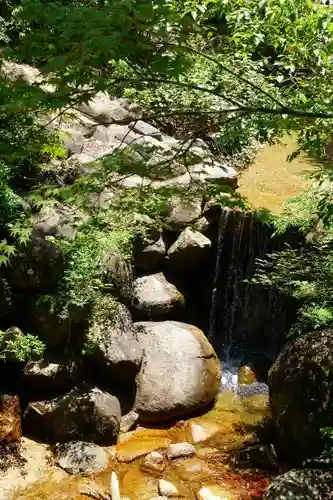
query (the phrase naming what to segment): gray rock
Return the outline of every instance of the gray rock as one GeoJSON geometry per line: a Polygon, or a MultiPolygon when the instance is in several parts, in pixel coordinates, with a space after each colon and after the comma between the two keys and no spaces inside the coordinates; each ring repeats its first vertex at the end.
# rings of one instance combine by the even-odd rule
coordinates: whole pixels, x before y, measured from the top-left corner
{"type": "Polygon", "coordinates": [[[170,265],[178,269],[188,270],[193,268],[205,258],[211,246],[211,241],[198,231],[194,231],[190,228],[186,228],[179,236],[178,238],[168,250],[168,257],[170,265]]]}
{"type": "Polygon", "coordinates": [[[26,84],[31,85],[42,80],[42,76],[39,70],[26,64],[21,64],[10,61],[3,61],[2,63],[1,70],[6,76],[12,80],[23,80],[26,84]]]}
{"type": "Polygon", "coordinates": [[[8,275],[11,283],[26,290],[37,291],[47,291],[53,288],[58,282],[62,276],[64,268],[64,262],[63,255],[59,247],[54,243],[39,236],[33,236],[26,245],[21,247],[11,260],[11,263],[8,269],[8,275]]]}
{"type": "Polygon", "coordinates": [[[89,328],[87,339],[94,344],[94,348],[93,359],[102,370],[112,379],[113,377],[123,381],[132,381],[140,367],[142,359],[142,349],[138,340],[136,329],[132,321],[131,315],[128,309],[122,304],[116,302],[105,297],[102,305],[103,315],[101,318],[96,318],[89,328]]]}
{"type": "Polygon", "coordinates": [[[160,453],[156,451],[152,451],[147,455],[142,463],[140,468],[144,471],[147,472],[162,472],[165,468],[164,456],[160,453]]]}
{"type": "Polygon", "coordinates": [[[160,317],[166,317],[178,312],[184,307],[184,297],[172,283],[168,282],[163,273],[158,273],[151,275],[137,278],[133,281],[132,302],[132,306],[137,316],[139,316],[143,318],[152,319],[160,317]]]}
{"type": "Polygon", "coordinates": [[[229,185],[233,187],[237,187],[237,173],[235,169],[231,166],[216,162],[207,161],[191,167],[189,167],[190,173],[194,179],[200,180],[202,181],[220,185],[229,185]]]}
{"type": "Polygon", "coordinates": [[[241,450],[237,452],[234,458],[234,461],[238,466],[248,468],[254,468],[267,471],[273,473],[278,473],[280,469],[277,456],[273,444],[267,445],[254,445],[247,448],[241,450]]]}
{"type": "Polygon", "coordinates": [[[63,442],[80,439],[102,445],[110,445],[116,442],[120,426],[121,411],[118,399],[111,395],[96,388],[87,391],[76,389],[60,397],[49,400],[29,403],[25,412],[24,421],[27,434],[35,438],[44,440],[51,443],[63,442]]]}
{"type": "Polygon", "coordinates": [[[147,136],[151,136],[157,138],[155,139],[161,140],[162,138],[161,132],[158,129],[151,125],[141,120],[138,120],[130,124],[130,128],[139,134],[147,136]]]}
{"type": "Polygon", "coordinates": [[[195,454],[196,452],[196,448],[192,444],[185,442],[180,443],[170,444],[167,450],[167,455],[169,459],[174,459],[178,458],[191,456],[195,454]]]}
{"type": "Polygon", "coordinates": [[[107,452],[97,445],[91,443],[80,441],[72,441],[70,442],[61,444],[56,447],[56,461],[60,467],[70,474],[75,475],[90,474],[100,472],[106,469],[110,458],[107,452]]]}
{"type": "Polygon", "coordinates": [[[132,189],[135,188],[141,188],[149,186],[153,183],[152,182],[149,178],[142,177],[136,174],[132,174],[134,175],[127,176],[123,176],[116,182],[119,187],[122,188],[132,189]]]}
{"type": "Polygon", "coordinates": [[[168,481],[161,479],[160,478],[158,485],[159,494],[168,498],[171,497],[175,497],[182,496],[179,491],[177,487],[172,483],[168,481]]]}
{"type": "Polygon", "coordinates": [[[127,109],[125,109],[117,99],[112,100],[106,92],[98,92],[94,98],[87,103],[84,103],[78,106],[79,110],[95,121],[102,124],[119,123],[130,123],[133,119],[133,114],[127,109]]]}
{"type": "Polygon", "coordinates": [[[54,358],[47,357],[36,361],[28,361],[23,370],[23,382],[31,389],[47,391],[48,390],[59,389],[69,389],[75,385],[79,380],[80,370],[78,364],[75,360],[54,358]]]}
{"type": "Polygon", "coordinates": [[[194,222],[200,217],[201,213],[201,208],[202,202],[201,198],[194,200],[181,200],[177,198],[172,198],[166,208],[166,221],[172,230],[179,231],[183,229],[187,226],[194,222]]]}
{"type": "Polygon", "coordinates": [[[54,236],[58,238],[73,239],[76,234],[77,228],[87,220],[87,216],[81,212],[73,208],[60,203],[57,203],[51,206],[44,205],[36,218],[35,225],[35,231],[41,235],[39,236],[54,236]]]}
{"type": "Polygon", "coordinates": [[[124,415],[121,417],[120,426],[120,432],[125,433],[129,431],[135,427],[138,422],[139,418],[139,414],[132,410],[128,413],[124,415]]]}
{"type": "Polygon", "coordinates": [[[134,253],[134,261],[135,265],[141,269],[146,270],[156,270],[162,267],[165,259],[166,253],[166,246],[162,236],[161,236],[157,241],[134,253]]]}
{"type": "Polygon", "coordinates": [[[103,158],[113,154],[118,151],[122,143],[116,139],[109,138],[111,140],[106,141],[100,136],[102,140],[98,140],[94,137],[84,140],[81,152],[84,155],[92,157],[94,161],[103,159],[103,158]]]}
{"type": "Polygon", "coordinates": [[[220,363],[212,347],[201,330],[191,325],[172,321],[146,322],[138,323],[139,329],[139,339],[144,351],[144,357],[141,369],[137,377],[137,391],[135,409],[139,414],[141,420],[155,422],[176,418],[181,418],[200,408],[204,407],[213,401],[219,390],[221,377],[220,363]]]}
{"type": "Polygon", "coordinates": [[[209,230],[211,226],[212,220],[206,216],[202,216],[201,218],[196,221],[193,225],[193,229],[205,235],[209,230]]]}
{"type": "Polygon", "coordinates": [[[127,145],[131,145],[133,144],[142,137],[141,135],[134,132],[126,125],[124,126],[120,125],[115,124],[111,125],[107,128],[109,136],[113,137],[118,140],[122,143],[127,145]]]}
{"type": "Polygon", "coordinates": [[[293,469],[283,474],[276,477],[268,488],[263,500],[283,500],[287,499],[298,500],[329,500],[332,498],[333,484],[333,476],[332,471],[316,469],[293,469]]]}
{"type": "Polygon", "coordinates": [[[116,291],[120,298],[126,302],[130,299],[133,279],[133,271],[131,262],[129,260],[125,260],[119,253],[112,248],[106,252],[102,259],[102,266],[103,270],[102,277],[103,281],[114,286],[116,291]]]}

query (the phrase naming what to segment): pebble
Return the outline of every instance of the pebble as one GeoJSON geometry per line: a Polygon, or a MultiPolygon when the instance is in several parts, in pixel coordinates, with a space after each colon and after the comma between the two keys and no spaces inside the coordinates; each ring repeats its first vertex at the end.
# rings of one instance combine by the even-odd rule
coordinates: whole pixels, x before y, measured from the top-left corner
{"type": "Polygon", "coordinates": [[[169,482],[165,480],[161,479],[158,484],[159,493],[161,496],[170,497],[175,497],[180,496],[179,492],[176,486],[170,482],[169,482]]]}
{"type": "Polygon", "coordinates": [[[194,443],[202,442],[207,440],[214,436],[220,430],[220,426],[219,425],[214,423],[215,422],[210,422],[206,421],[208,422],[203,422],[199,424],[195,423],[191,423],[191,427],[192,439],[194,443]]]}
{"type": "Polygon", "coordinates": [[[158,452],[154,451],[153,451],[146,456],[143,462],[140,466],[141,470],[148,472],[153,471],[162,472],[165,468],[164,458],[162,454],[158,452]]]}
{"type": "Polygon", "coordinates": [[[197,492],[196,496],[198,500],[236,500],[236,499],[235,495],[224,488],[218,485],[209,485],[203,487],[197,492]]]}
{"type": "Polygon", "coordinates": [[[191,444],[186,442],[181,442],[183,443],[170,444],[167,451],[167,455],[169,459],[173,459],[182,457],[186,457],[194,455],[196,451],[195,447],[191,444]]]}

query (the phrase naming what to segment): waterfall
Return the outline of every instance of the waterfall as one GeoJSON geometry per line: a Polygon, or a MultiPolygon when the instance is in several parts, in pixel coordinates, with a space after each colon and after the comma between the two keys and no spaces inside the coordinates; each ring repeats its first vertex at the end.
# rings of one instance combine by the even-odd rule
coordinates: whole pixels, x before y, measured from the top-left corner
{"type": "Polygon", "coordinates": [[[281,238],[272,238],[273,230],[269,225],[259,222],[253,212],[242,212],[226,208],[222,210],[219,222],[213,289],[211,297],[211,304],[209,328],[209,338],[221,360],[227,363],[237,360],[246,361],[247,357],[264,354],[273,358],[280,347],[290,323],[290,310],[285,298],[281,297],[276,290],[249,283],[254,271],[256,259],[283,246],[285,241],[281,238]]]}

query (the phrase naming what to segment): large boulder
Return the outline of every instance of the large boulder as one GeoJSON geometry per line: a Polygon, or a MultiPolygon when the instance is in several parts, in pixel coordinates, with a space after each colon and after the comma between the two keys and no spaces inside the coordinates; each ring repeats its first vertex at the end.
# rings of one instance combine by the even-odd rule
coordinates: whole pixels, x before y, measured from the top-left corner
{"type": "Polygon", "coordinates": [[[51,236],[68,239],[74,239],[78,227],[84,223],[87,219],[85,215],[76,210],[71,207],[58,203],[52,206],[44,206],[39,213],[35,221],[35,231],[41,236],[51,236]]]}
{"type": "Polygon", "coordinates": [[[8,276],[12,284],[29,291],[48,291],[56,286],[62,276],[64,267],[64,261],[62,253],[60,249],[55,243],[38,236],[33,236],[26,245],[22,247],[16,255],[12,259],[8,271],[8,276]]]}
{"type": "Polygon", "coordinates": [[[111,99],[109,95],[105,92],[98,92],[95,97],[91,99],[88,103],[83,103],[78,106],[79,110],[98,123],[105,124],[117,123],[122,124],[130,123],[133,119],[133,113],[126,109],[123,103],[116,99],[111,99]]]}
{"type": "Polygon", "coordinates": [[[135,265],[141,269],[146,270],[154,270],[158,269],[162,267],[166,256],[166,246],[162,236],[156,241],[135,252],[134,257],[134,261],[135,265]]]}
{"type": "Polygon", "coordinates": [[[333,426],[332,398],[333,388],[333,329],[310,333],[302,336],[286,345],[269,371],[269,385],[271,410],[276,429],[277,447],[289,460],[296,464],[300,463],[307,458],[318,456],[322,449],[321,429],[333,426]]]}
{"type": "Polygon", "coordinates": [[[60,467],[70,474],[77,475],[97,473],[103,471],[108,466],[110,455],[104,449],[97,445],[91,443],[79,441],[71,441],[71,442],[59,444],[56,448],[56,461],[60,467]]]}
{"type": "Polygon", "coordinates": [[[276,477],[271,484],[264,496],[264,500],[283,500],[287,499],[294,500],[329,500],[332,498],[333,484],[333,476],[332,471],[317,469],[293,469],[283,474],[276,477]]]}
{"type": "Polygon", "coordinates": [[[211,246],[211,241],[201,233],[190,228],[186,228],[179,236],[178,238],[168,250],[168,257],[170,265],[180,270],[187,270],[191,269],[201,262],[205,257],[211,246]]]}
{"type": "Polygon", "coordinates": [[[201,213],[201,209],[202,201],[200,197],[194,200],[189,200],[176,198],[172,198],[167,206],[165,211],[166,221],[169,226],[171,230],[178,231],[182,231],[185,227],[194,222],[200,217],[201,213]]]}
{"type": "Polygon", "coordinates": [[[96,388],[87,391],[76,389],[60,397],[49,400],[29,403],[24,416],[24,423],[27,433],[35,438],[44,440],[52,443],[63,442],[80,439],[102,445],[110,445],[116,442],[120,427],[121,409],[117,398],[96,388]]]}
{"type": "Polygon", "coordinates": [[[124,259],[118,251],[111,248],[102,256],[102,278],[105,282],[114,286],[115,291],[119,298],[126,302],[130,299],[133,279],[133,271],[131,261],[124,259]]]}
{"type": "Polygon", "coordinates": [[[90,326],[87,336],[88,340],[93,344],[93,360],[96,362],[97,366],[112,378],[114,377],[121,381],[129,382],[132,381],[139,370],[142,359],[142,349],[137,337],[137,330],[133,323],[131,315],[128,309],[124,305],[114,301],[110,301],[106,298],[103,304],[103,316],[99,319],[97,318],[90,326]]]}
{"type": "Polygon", "coordinates": [[[32,360],[28,361],[23,370],[22,377],[23,384],[30,390],[38,393],[56,390],[67,390],[73,387],[79,382],[80,372],[79,364],[73,359],[66,359],[64,356],[59,358],[55,357],[47,356],[39,360],[32,360]]]}
{"type": "Polygon", "coordinates": [[[178,313],[184,308],[184,298],[174,285],[167,280],[163,273],[158,273],[152,275],[139,277],[135,279],[133,283],[132,302],[132,306],[136,316],[145,319],[165,318],[178,313]]]}
{"type": "Polygon", "coordinates": [[[144,357],[141,369],[137,377],[137,392],[135,406],[135,410],[139,413],[141,420],[154,422],[182,417],[206,406],[213,401],[219,390],[221,375],[219,359],[202,331],[191,325],[173,321],[166,321],[162,322],[145,322],[137,323],[140,329],[139,338],[144,350],[144,357]]]}

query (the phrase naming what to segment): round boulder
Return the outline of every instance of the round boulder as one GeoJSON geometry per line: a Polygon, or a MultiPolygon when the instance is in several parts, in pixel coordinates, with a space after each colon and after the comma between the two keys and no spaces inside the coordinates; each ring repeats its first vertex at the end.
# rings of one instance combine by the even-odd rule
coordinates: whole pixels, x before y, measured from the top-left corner
{"type": "Polygon", "coordinates": [[[168,250],[168,257],[170,265],[180,270],[187,270],[191,269],[200,263],[205,257],[211,246],[211,241],[205,236],[199,232],[195,231],[188,227],[180,234],[178,238],[168,250]]]}
{"type": "Polygon", "coordinates": [[[132,306],[136,315],[140,319],[153,319],[170,317],[170,315],[179,313],[184,308],[184,298],[174,285],[167,280],[163,273],[158,273],[152,275],[140,277],[134,280],[133,284],[132,301],[132,306]]]}
{"type": "Polygon", "coordinates": [[[116,442],[120,426],[121,411],[119,402],[117,398],[96,388],[86,391],[75,389],[63,396],[49,400],[29,403],[24,416],[24,425],[26,430],[32,437],[52,443],[63,442],[81,439],[101,445],[110,445],[116,442]]]}
{"type": "Polygon", "coordinates": [[[308,458],[319,456],[322,450],[321,428],[333,426],[332,398],[333,388],[333,329],[310,333],[302,336],[286,345],[269,371],[269,381],[270,401],[272,416],[275,424],[278,450],[291,462],[297,464],[308,458]]]}
{"type": "Polygon", "coordinates": [[[192,412],[206,406],[213,401],[219,390],[221,375],[219,359],[202,331],[191,325],[173,321],[165,321],[163,322],[142,322],[137,324],[139,328],[139,339],[143,347],[144,355],[142,366],[137,378],[137,392],[135,406],[141,420],[153,422],[186,416],[192,412]]]}

